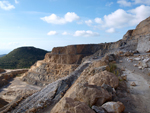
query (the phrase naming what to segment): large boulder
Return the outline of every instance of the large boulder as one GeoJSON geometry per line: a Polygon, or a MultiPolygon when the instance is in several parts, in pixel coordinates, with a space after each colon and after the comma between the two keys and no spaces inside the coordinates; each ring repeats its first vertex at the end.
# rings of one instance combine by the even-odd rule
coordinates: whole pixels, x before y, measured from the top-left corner
{"type": "Polygon", "coordinates": [[[108,85],[109,85],[114,88],[118,87],[119,81],[116,75],[114,75],[114,74],[107,71],[103,71],[99,73],[98,73],[93,76],[90,77],[88,81],[89,84],[93,85],[102,86],[103,83],[104,85],[104,83],[108,85]]]}
{"type": "Polygon", "coordinates": [[[109,113],[122,113],[124,111],[125,107],[123,104],[124,103],[118,102],[108,102],[104,104],[103,103],[102,108],[103,108],[109,113]]]}
{"type": "Polygon", "coordinates": [[[81,85],[83,84],[77,83],[76,85],[75,83],[67,93],[66,93],[65,97],[68,97],[78,101],[83,102],[90,106],[95,105],[101,105],[105,102],[109,100],[111,100],[112,96],[112,95],[108,93],[109,92],[104,89],[100,87],[92,85],[88,85],[88,83],[81,85]]]}
{"type": "Polygon", "coordinates": [[[84,103],[77,101],[74,100],[70,98],[64,98],[60,101],[59,101],[51,111],[51,113],[96,113],[91,109],[89,109],[91,108],[84,103]]]}

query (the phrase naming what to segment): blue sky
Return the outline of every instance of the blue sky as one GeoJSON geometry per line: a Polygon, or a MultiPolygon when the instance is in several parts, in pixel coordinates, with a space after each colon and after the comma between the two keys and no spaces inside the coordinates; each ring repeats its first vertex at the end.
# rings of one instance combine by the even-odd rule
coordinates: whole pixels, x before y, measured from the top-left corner
{"type": "Polygon", "coordinates": [[[139,22],[145,19],[150,16],[150,0],[0,0],[0,54],[5,54],[18,47],[25,46],[33,46],[44,49],[50,51],[53,47],[70,45],[73,44],[80,44],[99,43],[116,41],[122,38],[125,33],[130,29],[134,29],[139,22]]]}

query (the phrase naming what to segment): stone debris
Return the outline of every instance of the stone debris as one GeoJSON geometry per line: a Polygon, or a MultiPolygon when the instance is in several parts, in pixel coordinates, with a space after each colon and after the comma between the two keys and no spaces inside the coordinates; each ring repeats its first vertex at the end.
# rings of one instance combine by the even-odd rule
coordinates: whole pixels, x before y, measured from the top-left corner
{"type": "Polygon", "coordinates": [[[133,82],[129,85],[134,86],[136,86],[136,84],[137,83],[133,82]]]}
{"type": "Polygon", "coordinates": [[[125,107],[122,102],[108,102],[102,105],[103,110],[104,109],[109,113],[122,113],[125,109],[125,107]]]}
{"type": "Polygon", "coordinates": [[[142,66],[137,67],[141,70],[143,69],[142,66]]]}
{"type": "Polygon", "coordinates": [[[133,67],[138,67],[138,65],[136,64],[132,64],[135,66],[133,67]]]}
{"type": "Polygon", "coordinates": [[[97,113],[107,113],[102,107],[94,106],[92,106],[92,109],[97,113]]]}
{"type": "Polygon", "coordinates": [[[148,66],[146,62],[140,61],[139,60],[138,66],[141,67],[142,67],[142,69],[149,67],[148,66]]]}
{"type": "Polygon", "coordinates": [[[142,59],[139,57],[133,59],[136,61],[140,61],[142,59]]]}
{"type": "Polygon", "coordinates": [[[127,79],[127,75],[122,75],[121,78],[126,81],[127,79]]]}
{"type": "Polygon", "coordinates": [[[127,58],[128,63],[129,62],[133,62],[133,59],[131,58],[127,58]]]}
{"type": "Polygon", "coordinates": [[[142,61],[146,63],[150,61],[150,58],[146,58],[142,61]]]}

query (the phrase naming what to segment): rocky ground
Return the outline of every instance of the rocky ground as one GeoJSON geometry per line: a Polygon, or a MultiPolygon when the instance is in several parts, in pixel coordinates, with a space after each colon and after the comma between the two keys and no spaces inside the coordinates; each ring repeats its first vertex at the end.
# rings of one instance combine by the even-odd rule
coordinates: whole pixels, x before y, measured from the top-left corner
{"type": "Polygon", "coordinates": [[[149,58],[150,54],[148,53],[144,53],[146,54],[135,54],[134,56],[126,57],[121,60],[121,63],[118,64],[119,67],[123,67],[125,70],[123,72],[123,76],[127,76],[127,81],[126,83],[128,87],[127,87],[130,94],[129,96],[132,102],[132,104],[129,109],[133,109],[133,111],[131,110],[132,112],[141,113],[149,113],[150,109],[149,104],[150,106],[150,75],[149,77],[150,69],[150,56],[149,58]],[[141,62],[145,62],[146,63],[141,63],[141,62]]]}
{"type": "Polygon", "coordinates": [[[4,112],[18,113],[19,112],[30,112],[47,113],[51,111],[53,113],[57,112],[66,113],[66,112],[79,113],[86,112],[93,113],[98,110],[100,110],[104,112],[114,110],[112,106],[119,106],[114,109],[117,109],[119,113],[123,112],[126,113],[149,113],[150,85],[149,83],[150,77],[148,74],[149,72],[149,54],[128,54],[128,57],[125,52],[124,55],[120,54],[120,56],[111,54],[99,59],[94,59],[90,61],[86,61],[76,69],[73,73],[66,77],[60,79],[48,85],[44,88],[41,91],[39,87],[33,86],[23,82],[20,82],[20,78],[15,78],[9,87],[3,90],[3,98],[5,94],[9,96],[9,93],[12,97],[16,94],[17,90],[19,95],[28,91],[32,94],[34,90],[40,90],[32,95],[28,97],[22,98],[18,104],[13,102],[11,105],[7,106],[7,110],[1,109],[4,112]],[[112,73],[108,72],[109,70],[107,66],[109,62],[116,62],[118,68],[115,72],[116,76],[112,73]],[[146,61],[147,66],[145,68],[141,63],[141,61],[146,61]],[[16,92],[12,92],[15,88],[16,92]],[[14,106],[15,109],[12,109],[12,106],[14,106]],[[71,87],[68,91],[67,89],[71,86],[71,87]],[[6,89],[10,89],[7,92],[6,89]],[[113,109],[107,109],[111,107],[113,109]],[[131,84],[134,82],[136,84],[131,84]],[[22,89],[22,91],[18,90],[22,89]]]}
{"type": "Polygon", "coordinates": [[[12,81],[11,80],[9,84],[0,89],[0,98],[2,98],[9,102],[14,101],[17,96],[32,92],[34,92],[41,89],[41,87],[30,85],[25,82],[21,81],[21,78],[19,77],[14,78],[12,81]]]}

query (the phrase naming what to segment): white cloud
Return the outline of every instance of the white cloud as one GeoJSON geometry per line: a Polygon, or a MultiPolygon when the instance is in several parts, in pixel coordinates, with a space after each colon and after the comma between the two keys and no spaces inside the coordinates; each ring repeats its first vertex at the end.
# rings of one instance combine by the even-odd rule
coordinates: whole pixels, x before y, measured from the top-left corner
{"type": "Polygon", "coordinates": [[[150,5],[150,0],[134,0],[134,3],[137,4],[143,4],[150,5]]]}
{"type": "Polygon", "coordinates": [[[111,6],[113,3],[114,2],[109,2],[105,5],[107,6],[111,6]]]}
{"type": "Polygon", "coordinates": [[[60,17],[55,14],[51,14],[50,16],[46,16],[40,19],[43,19],[41,20],[48,22],[46,23],[57,24],[65,24],[69,22],[72,22],[81,18],[76,14],[73,12],[69,12],[65,14],[64,17],[60,17]]]}
{"type": "Polygon", "coordinates": [[[65,20],[68,22],[70,22],[80,19],[80,17],[78,15],[73,12],[68,12],[65,16],[65,20]]]}
{"type": "Polygon", "coordinates": [[[46,34],[48,35],[55,35],[59,34],[55,31],[51,31],[46,34]]]}
{"type": "Polygon", "coordinates": [[[15,3],[17,4],[20,3],[16,0],[15,1],[15,3]]]}
{"type": "Polygon", "coordinates": [[[70,35],[70,33],[69,33],[65,31],[65,32],[62,33],[62,35],[70,35]]]}
{"type": "Polygon", "coordinates": [[[10,10],[16,8],[12,5],[7,1],[0,1],[0,8],[6,10],[10,10]]]}
{"type": "Polygon", "coordinates": [[[103,22],[101,18],[95,18],[95,22],[99,24],[102,24],[103,22]]]}
{"type": "Polygon", "coordinates": [[[112,27],[119,28],[127,26],[128,21],[129,21],[134,17],[132,15],[127,13],[127,12],[122,9],[119,9],[114,12],[108,15],[105,15],[104,18],[104,22],[105,20],[103,27],[112,27]]]}
{"type": "Polygon", "coordinates": [[[128,0],[118,0],[117,3],[121,5],[119,6],[131,6],[132,3],[127,1],[128,0]]]}
{"type": "Polygon", "coordinates": [[[148,6],[142,5],[134,9],[128,11],[130,14],[131,12],[133,16],[132,20],[129,21],[130,26],[131,25],[135,25],[142,21],[143,20],[150,16],[150,6],[148,6]]]}
{"type": "Polygon", "coordinates": [[[114,28],[111,28],[105,31],[108,33],[112,33],[116,32],[114,28]]]}
{"type": "Polygon", "coordinates": [[[119,9],[112,13],[108,15],[105,15],[104,18],[104,24],[101,25],[104,27],[115,28],[119,28],[131,26],[136,26],[134,25],[140,24],[138,23],[150,16],[150,6],[149,6],[142,5],[134,9],[128,11],[122,10],[124,9],[119,9]]]}
{"type": "Polygon", "coordinates": [[[92,22],[93,24],[92,20],[88,20],[84,22],[89,26],[91,26],[92,22]]]}
{"type": "Polygon", "coordinates": [[[92,37],[99,36],[99,33],[90,31],[86,31],[82,30],[83,31],[76,31],[74,34],[74,36],[79,37],[79,36],[84,37],[92,37]]]}

